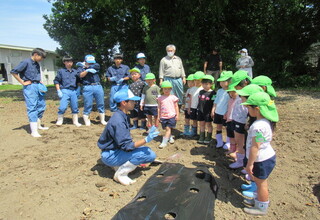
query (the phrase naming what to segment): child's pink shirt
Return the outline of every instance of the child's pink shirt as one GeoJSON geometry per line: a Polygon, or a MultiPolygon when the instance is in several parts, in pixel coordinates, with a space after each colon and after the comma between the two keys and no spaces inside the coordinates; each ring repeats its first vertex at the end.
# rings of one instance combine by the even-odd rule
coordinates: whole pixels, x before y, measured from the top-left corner
{"type": "Polygon", "coordinates": [[[158,108],[160,108],[160,118],[169,119],[175,117],[177,114],[175,107],[175,103],[177,103],[179,99],[174,95],[165,96],[163,95],[159,97],[158,100],[159,105],[158,108]]]}
{"type": "Polygon", "coordinates": [[[228,107],[226,115],[226,121],[228,122],[232,121],[232,114],[234,106],[236,99],[232,98],[230,98],[228,102],[228,107]]]}

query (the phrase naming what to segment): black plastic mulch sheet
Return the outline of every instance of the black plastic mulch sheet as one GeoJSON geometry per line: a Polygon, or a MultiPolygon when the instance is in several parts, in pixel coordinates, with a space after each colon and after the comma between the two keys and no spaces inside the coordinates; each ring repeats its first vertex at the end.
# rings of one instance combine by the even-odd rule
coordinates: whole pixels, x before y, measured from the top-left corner
{"type": "Polygon", "coordinates": [[[112,219],[115,220],[128,220],[132,219],[137,220],[155,220],[160,219],[199,220],[214,219],[214,203],[217,196],[218,186],[212,175],[206,167],[190,168],[185,168],[182,164],[172,163],[164,163],[154,175],[150,177],[130,203],[129,203],[118,212],[112,219]]]}

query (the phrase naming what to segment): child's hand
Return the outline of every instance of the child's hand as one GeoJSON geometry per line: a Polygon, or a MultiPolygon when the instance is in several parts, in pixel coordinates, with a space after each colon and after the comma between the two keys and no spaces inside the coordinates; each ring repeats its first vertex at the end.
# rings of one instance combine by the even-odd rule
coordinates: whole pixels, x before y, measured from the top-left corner
{"type": "Polygon", "coordinates": [[[211,117],[213,120],[215,113],[213,110],[211,113],[211,117]]]}
{"type": "Polygon", "coordinates": [[[144,106],[140,105],[140,110],[143,111],[143,107],[144,106]]]}
{"type": "Polygon", "coordinates": [[[187,111],[190,116],[191,110],[189,107],[187,111]]]}
{"type": "Polygon", "coordinates": [[[177,122],[179,119],[179,115],[175,115],[177,116],[175,118],[177,122]]]}
{"type": "Polygon", "coordinates": [[[248,165],[245,167],[245,169],[249,175],[252,180],[254,179],[252,169],[253,171],[253,165],[246,164],[248,165]]]}

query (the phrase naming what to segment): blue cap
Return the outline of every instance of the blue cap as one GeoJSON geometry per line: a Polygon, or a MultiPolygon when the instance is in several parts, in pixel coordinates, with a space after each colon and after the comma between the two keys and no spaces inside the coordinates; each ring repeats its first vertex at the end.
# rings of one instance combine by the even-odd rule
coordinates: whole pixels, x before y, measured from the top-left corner
{"type": "Polygon", "coordinates": [[[134,95],[130,89],[122,89],[117,92],[116,92],[114,96],[114,100],[116,103],[120,103],[120,102],[129,100],[138,101],[142,98],[139,97],[134,95]]]}
{"type": "Polygon", "coordinates": [[[96,63],[95,58],[93,55],[86,55],[85,58],[85,62],[90,63],[96,63]]]}

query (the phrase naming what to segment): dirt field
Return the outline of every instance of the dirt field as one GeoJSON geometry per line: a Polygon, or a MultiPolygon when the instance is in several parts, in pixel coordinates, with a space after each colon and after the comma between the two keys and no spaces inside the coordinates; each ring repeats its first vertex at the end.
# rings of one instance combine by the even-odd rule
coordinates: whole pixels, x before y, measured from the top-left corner
{"type": "MultiPolygon", "coordinates": [[[[93,123],[91,127],[76,127],[71,124],[72,120],[70,110],[66,114],[65,124],[59,127],[55,125],[58,103],[55,91],[51,87],[47,96],[47,109],[44,115],[43,123],[51,128],[47,131],[40,131],[42,138],[31,138],[22,91],[0,91],[0,119],[1,129],[0,136],[1,140],[0,147],[0,219],[110,219],[134,197],[144,183],[159,168],[155,166],[148,168],[139,168],[129,176],[137,179],[137,183],[126,187],[116,183],[112,179],[114,171],[100,163],[100,149],[95,145],[104,127],[96,119],[99,113],[93,112],[91,117],[93,123]]],[[[320,219],[320,209],[319,205],[320,191],[320,93],[310,92],[302,92],[280,91],[276,102],[281,120],[278,124],[273,143],[277,153],[277,165],[270,177],[270,197],[271,203],[268,216],[259,219],[320,219]]],[[[181,163],[188,167],[194,167],[198,165],[206,165],[215,177],[220,189],[214,211],[216,219],[253,219],[242,211],[243,206],[240,185],[245,182],[239,170],[229,170],[228,165],[231,161],[225,156],[222,149],[216,149],[211,146],[200,145],[194,140],[188,140],[177,136],[175,144],[161,150],[157,148],[160,142],[161,138],[149,144],[157,153],[159,159],[164,160],[175,154],[179,155],[171,161],[181,163]]],[[[132,133],[134,139],[140,139],[143,132],[135,129],[132,133]]],[[[183,126],[183,114],[177,128],[181,132],[183,126]]],[[[109,110],[106,115],[111,116],[109,110]]]]}

